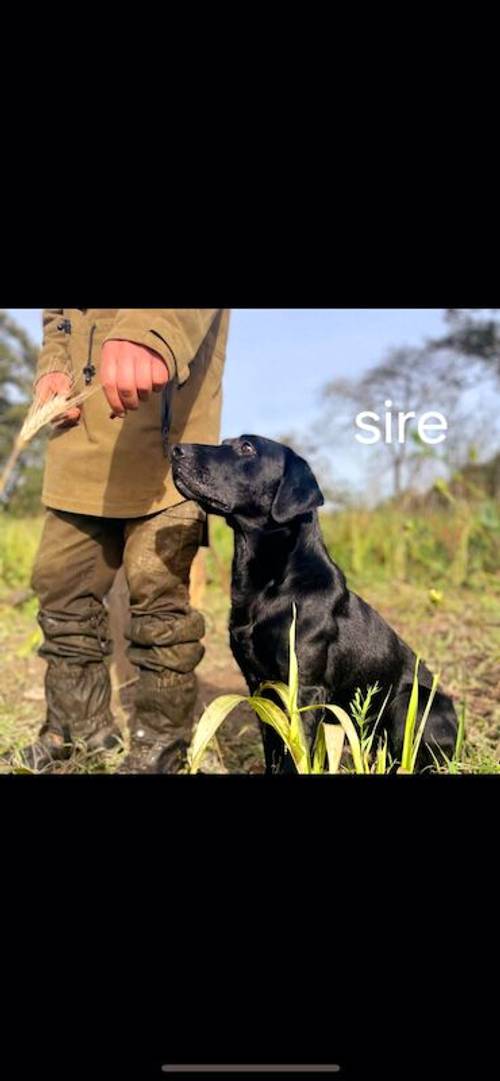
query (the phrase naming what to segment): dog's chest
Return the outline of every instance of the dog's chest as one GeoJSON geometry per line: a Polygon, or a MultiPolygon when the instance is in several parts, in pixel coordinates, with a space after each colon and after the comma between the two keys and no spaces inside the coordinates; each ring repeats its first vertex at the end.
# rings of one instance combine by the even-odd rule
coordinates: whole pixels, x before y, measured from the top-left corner
{"type": "Polygon", "coordinates": [[[238,613],[239,618],[230,620],[230,643],[233,654],[248,683],[260,682],[269,679],[286,679],[287,661],[286,652],[283,648],[284,639],[282,621],[274,619],[270,610],[263,614],[261,606],[258,620],[252,611],[238,613]]]}
{"type": "Polygon", "coordinates": [[[253,624],[247,625],[232,626],[230,629],[230,642],[233,654],[245,675],[249,669],[253,670],[255,666],[254,659],[253,634],[253,624]]]}

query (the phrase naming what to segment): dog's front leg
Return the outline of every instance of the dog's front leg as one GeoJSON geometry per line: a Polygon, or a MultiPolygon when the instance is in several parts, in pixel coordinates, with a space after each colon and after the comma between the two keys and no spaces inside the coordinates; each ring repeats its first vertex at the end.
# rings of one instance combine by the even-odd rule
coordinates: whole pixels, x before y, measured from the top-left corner
{"type": "Polygon", "coordinates": [[[293,774],[297,772],[291,756],[277,732],[267,724],[261,722],[260,725],[262,737],[266,770],[266,774],[293,774]]]}
{"type": "MultiPolygon", "coordinates": [[[[316,708],[311,710],[306,709],[300,715],[305,737],[311,758],[313,753],[315,743],[318,729],[320,722],[324,720],[328,721],[329,715],[327,711],[316,708]]],[[[298,700],[299,708],[322,705],[328,703],[328,693],[325,687],[316,685],[301,685],[299,689],[298,700]]]]}

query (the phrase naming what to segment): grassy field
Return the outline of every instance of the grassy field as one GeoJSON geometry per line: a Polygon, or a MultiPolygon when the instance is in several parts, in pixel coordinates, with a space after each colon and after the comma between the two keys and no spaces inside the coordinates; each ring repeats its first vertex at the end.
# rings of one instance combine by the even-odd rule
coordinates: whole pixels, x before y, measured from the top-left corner
{"type": "MultiPolygon", "coordinates": [[[[409,515],[393,508],[373,512],[351,511],[322,516],[323,532],[331,554],[347,573],[349,585],[376,607],[440,677],[445,688],[458,703],[466,702],[466,739],[463,770],[473,772],[500,772],[500,523],[497,509],[486,503],[474,508],[464,504],[453,508],[409,515]]],[[[44,717],[43,681],[44,665],[36,653],[40,638],[36,621],[36,601],[28,595],[30,573],[42,525],[41,519],[12,519],[4,514],[0,521],[0,752],[13,745],[20,746],[34,737],[44,717]]],[[[227,627],[232,534],[219,519],[211,527],[212,546],[208,559],[208,582],[204,612],[207,624],[206,655],[200,667],[200,711],[215,696],[229,691],[246,692],[228,646],[227,627]]],[[[222,728],[217,746],[222,768],[230,772],[259,772],[263,769],[258,727],[253,715],[244,705],[222,728]]],[[[126,710],[130,706],[130,687],[121,698],[126,710]]],[[[79,770],[90,768],[77,763],[66,768],[79,770]]],[[[113,771],[113,760],[104,767],[113,771]]]]}

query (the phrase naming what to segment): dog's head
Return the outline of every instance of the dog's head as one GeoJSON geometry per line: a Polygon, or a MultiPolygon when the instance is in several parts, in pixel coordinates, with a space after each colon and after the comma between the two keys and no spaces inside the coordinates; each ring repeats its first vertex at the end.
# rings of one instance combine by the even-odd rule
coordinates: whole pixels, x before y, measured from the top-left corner
{"type": "Polygon", "coordinates": [[[248,521],[260,528],[275,528],[311,511],[324,503],[323,495],[307,462],[287,446],[256,435],[243,435],[238,438],[224,440],[220,447],[197,444],[179,444],[170,448],[174,482],[182,495],[199,503],[206,512],[248,521]]]}

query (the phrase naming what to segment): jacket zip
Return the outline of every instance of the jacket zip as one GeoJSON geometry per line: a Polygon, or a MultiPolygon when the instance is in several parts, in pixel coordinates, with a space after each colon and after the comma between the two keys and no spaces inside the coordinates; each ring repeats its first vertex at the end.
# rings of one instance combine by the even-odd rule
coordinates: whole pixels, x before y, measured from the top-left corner
{"type": "Polygon", "coordinates": [[[96,328],[96,323],[91,328],[90,332],[89,349],[87,364],[83,369],[83,373],[85,378],[85,384],[90,385],[94,376],[96,375],[96,369],[92,361],[92,357],[93,341],[96,328]]]}

